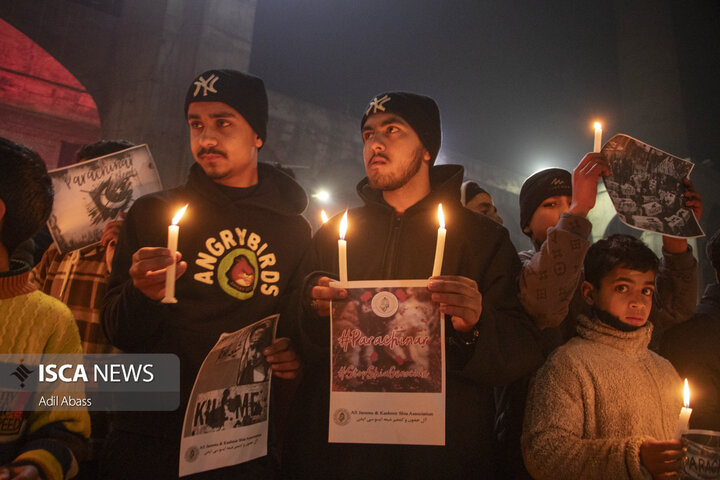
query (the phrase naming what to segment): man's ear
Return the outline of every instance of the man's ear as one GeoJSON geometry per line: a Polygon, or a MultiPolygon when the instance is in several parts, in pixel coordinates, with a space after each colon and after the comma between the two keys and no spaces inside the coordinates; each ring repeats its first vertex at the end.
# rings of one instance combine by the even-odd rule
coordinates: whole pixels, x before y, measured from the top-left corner
{"type": "Polygon", "coordinates": [[[532,232],[531,231],[530,226],[525,226],[527,227],[523,228],[523,232],[529,235],[531,235],[532,232]]]}
{"type": "Polygon", "coordinates": [[[431,156],[428,150],[424,148],[423,153],[423,159],[424,161],[429,163],[431,160],[431,156]]]}
{"type": "Polygon", "coordinates": [[[257,134],[256,137],[255,144],[256,148],[260,149],[262,146],[264,142],[263,141],[257,134]]]}
{"type": "Polygon", "coordinates": [[[1,197],[0,200],[0,221],[1,223],[4,218],[4,216],[6,212],[6,207],[4,202],[1,197]]]}
{"type": "Polygon", "coordinates": [[[595,287],[591,283],[587,281],[583,281],[581,285],[581,292],[585,301],[589,305],[593,305],[595,300],[594,301],[595,287]]]}

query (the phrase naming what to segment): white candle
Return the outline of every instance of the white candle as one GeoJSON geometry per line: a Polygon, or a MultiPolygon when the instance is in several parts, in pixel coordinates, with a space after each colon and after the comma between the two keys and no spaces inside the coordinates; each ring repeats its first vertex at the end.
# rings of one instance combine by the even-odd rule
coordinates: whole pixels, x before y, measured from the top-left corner
{"type": "Polygon", "coordinates": [[[594,125],[595,132],[594,141],[594,145],[593,152],[598,153],[601,151],[602,145],[602,126],[600,122],[595,122],[594,125]]]}
{"type": "Polygon", "coordinates": [[[173,261],[171,265],[167,267],[166,273],[165,290],[165,294],[162,303],[177,303],[177,299],[175,297],[175,284],[176,266],[175,259],[177,251],[177,247],[179,231],[179,226],[177,225],[188,207],[188,205],[186,205],[179,210],[173,218],[171,224],[168,228],[168,248],[173,261]]]}
{"type": "Polygon", "coordinates": [[[348,282],[347,269],[347,243],[345,239],[348,224],[347,215],[347,209],[340,222],[338,246],[339,264],[339,281],[344,284],[348,282]]]}
{"type": "Polygon", "coordinates": [[[689,407],[689,399],[690,395],[688,383],[687,379],[685,379],[684,384],[684,405],[681,411],[676,428],[674,436],[674,440],[680,440],[683,432],[687,431],[689,428],[689,421],[692,411],[689,407]]]}
{"type": "Polygon", "coordinates": [[[325,224],[329,219],[325,211],[323,210],[321,210],[321,219],[323,224],[325,224]]]}
{"type": "Polygon", "coordinates": [[[436,276],[441,275],[442,265],[444,254],[444,250],[446,235],[444,216],[442,208],[442,204],[438,204],[438,218],[439,224],[436,247],[432,276],[436,276]]]}

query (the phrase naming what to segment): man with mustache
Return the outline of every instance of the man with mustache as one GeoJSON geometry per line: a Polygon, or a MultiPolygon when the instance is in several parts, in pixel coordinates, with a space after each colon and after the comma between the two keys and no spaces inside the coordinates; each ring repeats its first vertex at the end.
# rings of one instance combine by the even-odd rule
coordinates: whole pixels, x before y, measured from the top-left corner
{"type": "Polygon", "coordinates": [[[302,339],[306,368],[294,404],[284,449],[283,473],[289,478],[493,478],[492,429],[494,415],[493,386],[508,383],[539,366],[542,359],[533,325],[524,314],[517,298],[516,277],[521,267],[506,229],[487,217],[463,208],[459,198],[464,169],[458,165],[434,165],[441,143],[440,113],[433,98],[406,92],[388,92],[376,96],[367,107],[361,122],[364,162],[367,175],[356,188],[365,205],[348,211],[348,280],[422,279],[431,276],[436,243],[438,202],[442,204],[448,224],[442,275],[430,277],[428,289],[444,316],[446,336],[446,420],[444,446],[348,444],[328,442],[329,408],[329,300],[347,297],[346,289],[329,287],[330,277],[338,272],[337,236],[339,217],[330,220],[316,234],[300,272],[308,274],[296,334],[302,339]]]}
{"type": "MultiPolygon", "coordinates": [[[[232,332],[280,311],[289,292],[290,281],[310,238],[310,225],[301,215],[308,202],[304,191],[293,179],[268,164],[258,163],[257,156],[266,139],[268,107],[263,80],[235,70],[210,70],[193,79],[185,98],[185,112],[190,131],[190,146],[196,161],[184,186],[141,198],[131,207],[119,240],[103,312],[103,325],[112,343],[127,352],[175,353],[181,360],[181,405],[175,412],[119,412],[108,442],[102,478],[177,478],[183,418],[194,379],[205,356],[223,332],[232,332]],[[243,293],[229,285],[228,272],[242,255],[258,273],[243,293]],[[188,209],[180,224],[178,254],[174,259],[167,248],[167,226],[176,211],[187,203],[188,209]],[[160,302],[165,293],[166,268],[177,262],[176,304],[160,302]]],[[[277,378],[292,379],[298,374],[299,363],[289,338],[280,338],[262,352],[277,378]]],[[[272,454],[253,461],[200,474],[197,478],[271,478],[275,467],[272,454]]]]}

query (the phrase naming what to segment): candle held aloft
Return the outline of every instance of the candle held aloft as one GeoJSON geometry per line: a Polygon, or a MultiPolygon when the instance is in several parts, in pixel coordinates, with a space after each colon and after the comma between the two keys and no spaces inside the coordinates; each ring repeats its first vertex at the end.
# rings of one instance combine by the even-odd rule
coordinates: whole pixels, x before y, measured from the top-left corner
{"type": "Polygon", "coordinates": [[[179,232],[179,228],[178,224],[188,207],[187,203],[184,207],[177,211],[168,228],[168,249],[173,260],[173,263],[167,267],[166,273],[165,290],[165,294],[162,303],[177,303],[177,299],[175,297],[175,284],[176,266],[175,259],[177,251],[177,247],[179,232]]]}
{"type": "Polygon", "coordinates": [[[600,122],[595,122],[594,125],[595,132],[594,139],[594,145],[593,152],[598,153],[601,151],[602,145],[602,126],[600,122]]]}
{"type": "Polygon", "coordinates": [[[674,440],[680,440],[683,432],[687,431],[689,428],[689,421],[692,411],[691,407],[689,409],[690,394],[687,377],[684,382],[684,395],[683,393],[684,400],[683,402],[684,404],[679,417],[674,436],[674,440]]]}
{"type": "Polygon", "coordinates": [[[347,209],[340,222],[338,246],[339,264],[339,281],[344,284],[348,282],[347,269],[347,244],[345,237],[348,225],[347,214],[347,209]]]}
{"type": "Polygon", "coordinates": [[[436,276],[441,275],[442,266],[444,254],[444,249],[446,236],[445,221],[442,206],[442,204],[438,204],[438,220],[439,224],[436,247],[432,276],[436,276]]]}

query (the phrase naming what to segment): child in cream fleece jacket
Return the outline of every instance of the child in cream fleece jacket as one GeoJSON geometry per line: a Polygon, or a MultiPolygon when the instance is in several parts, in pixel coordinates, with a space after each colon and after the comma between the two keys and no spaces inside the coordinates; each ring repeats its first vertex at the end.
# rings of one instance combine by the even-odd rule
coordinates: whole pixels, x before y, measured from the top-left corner
{"type": "Polygon", "coordinates": [[[669,478],[680,469],[683,455],[679,441],[672,439],[682,404],[682,385],[679,377],[669,362],[648,349],[653,327],[647,320],[651,309],[658,261],[653,252],[638,240],[625,235],[616,235],[591,245],[585,260],[586,281],[582,285],[583,298],[592,306],[592,316],[578,318],[578,336],[556,350],[537,374],[528,397],[522,440],[523,459],[528,470],[535,479],[632,479],[669,478]]]}

